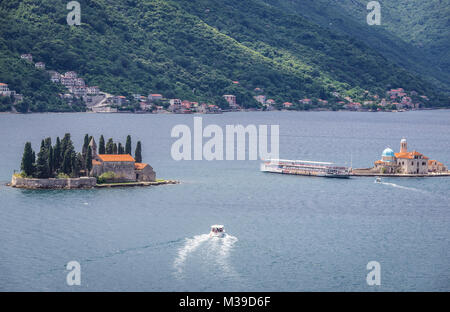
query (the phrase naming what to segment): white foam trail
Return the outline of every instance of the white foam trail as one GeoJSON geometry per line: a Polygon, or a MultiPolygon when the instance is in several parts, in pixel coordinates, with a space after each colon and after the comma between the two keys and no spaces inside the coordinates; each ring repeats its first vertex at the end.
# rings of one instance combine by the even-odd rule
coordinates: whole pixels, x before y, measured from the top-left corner
{"type": "Polygon", "coordinates": [[[402,189],[414,191],[423,193],[427,193],[426,191],[410,187],[407,187],[395,184],[396,183],[380,182],[380,184],[386,185],[402,189]]]}
{"type": "Polygon", "coordinates": [[[203,235],[199,235],[192,237],[194,238],[187,238],[184,247],[179,250],[177,258],[175,260],[174,265],[178,272],[178,273],[182,273],[182,268],[186,259],[188,255],[195,251],[202,243],[209,239],[209,234],[201,234],[203,235]]]}
{"type": "Polygon", "coordinates": [[[174,266],[178,275],[183,274],[183,267],[187,257],[195,251],[206,242],[205,246],[202,247],[206,248],[207,256],[213,258],[215,263],[219,265],[223,271],[229,275],[237,275],[229,264],[228,258],[234,245],[238,240],[237,238],[231,235],[227,234],[222,238],[218,237],[212,237],[208,234],[196,235],[192,238],[187,238],[184,246],[179,251],[177,257],[174,262],[174,266]]]}
{"type": "Polygon", "coordinates": [[[230,265],[228,259],[231,251],[234,245],[238,240],[237,238],[231,235],[225,234],[225,237],[221,238],[220,241],[220,247],[218,255],[217,262],[222,268],[225,272],[231,275],[236,275],[236,274],[230,265]]]}

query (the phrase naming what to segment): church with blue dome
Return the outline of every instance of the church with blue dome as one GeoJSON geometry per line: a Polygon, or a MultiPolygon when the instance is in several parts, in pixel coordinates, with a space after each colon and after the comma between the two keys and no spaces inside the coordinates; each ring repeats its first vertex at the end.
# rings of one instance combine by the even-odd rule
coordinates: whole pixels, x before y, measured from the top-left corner
{"type": "Polygon", "coordinates": [[[448,172],[448,168],[441,163],[435,160],[431,160],[426,156],[416,151],[408,152],[407,147],[407,142],[405,138],[403,138],[400,143],[400,152],[396,153],[389,147],[385,148],[382,153],[380,160],[375,161],[373,170],[382,174],[410,174],[425,175],[435,173],[443,173],[448,172]]]}

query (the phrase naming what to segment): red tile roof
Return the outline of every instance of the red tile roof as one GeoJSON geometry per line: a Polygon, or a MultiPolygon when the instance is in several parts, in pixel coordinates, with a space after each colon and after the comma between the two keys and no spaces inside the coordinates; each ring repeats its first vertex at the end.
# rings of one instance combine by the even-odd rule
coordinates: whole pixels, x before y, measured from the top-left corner
{"type": "Polygon", "coordinates": [[[144,169],[147,165],[148,167],[148,164],[144,163],[135,163],[135,169],[140,170],[144,169]]]}
{"type": "Polygon", "coordinates": [[[104,162],[135,162],[134,158],[131,155],[127,154],[101,154],[97,156],[104,162]]]}

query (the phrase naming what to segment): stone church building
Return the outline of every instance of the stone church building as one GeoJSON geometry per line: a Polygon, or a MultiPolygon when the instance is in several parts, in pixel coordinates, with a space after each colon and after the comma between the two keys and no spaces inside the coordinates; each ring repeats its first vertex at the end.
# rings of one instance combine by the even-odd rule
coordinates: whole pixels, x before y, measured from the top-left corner
{"type": "Polygon", "coordinates": [[[423,175],[431,173],[440,173],[447,172],[448,168],[441,163],[435,160],[431,160],[426,156],[416,151],[407,151],[407,142],[405,138],[403,138],[400,143],[400,153],[395,153],[391,148],[387,148],[383,151],[381,160],[375,161],[373,170],[378,172],[387,174],[391,173],[408,174],[416,174],[423,175]]]}
{"type": "Polygon", "coordinates": [[[89,144],[92,151],[92,169],[89,175],[98,177],[104,173],[109,172],[113,172],[116,176],[114,182],[152,182],[156,181],[156,174],[150,165],[143,163],[136,163],[134,158],[128,154],[97,154],[97,146],[93,137],[89,144]]]}

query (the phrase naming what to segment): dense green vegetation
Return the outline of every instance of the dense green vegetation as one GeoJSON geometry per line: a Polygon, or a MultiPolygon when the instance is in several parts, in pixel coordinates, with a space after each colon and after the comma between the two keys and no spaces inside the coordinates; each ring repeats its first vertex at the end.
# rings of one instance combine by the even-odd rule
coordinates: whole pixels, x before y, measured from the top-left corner
{"type": "Polygon", "coordinates": [[[284,0],[263,0],[264,2],[282,9],[287,12],[295,13],[303,16],[311,21],[338,33],[349,36],[363,42],[390,60],[411,71],[418,73],[424,78],[432,82],[448,93],[450,89],[450,28],[448,22],[448,16],[450,16],[450,7],[446,1],[436,0],[425,1],[417,0],[380,0],[381,12],[381,26],[369,26],[366,21],[368,0],[304,0],[300,1],[284,0]]]}
{"type": "MultiPolygon", "coordinates": [[[[430,96],[432,105],[449,105],[443,101],[439,102],[437,88],[430,82],[393,63],[380,53],[360,41],[319,26],[297,14],[292,14],[258,0],[200,0],[196,1],[128,0],[104,0],[80,1],[82,10],[81,25],[69,27],[66,22],[67,11],[64,3],[54,0],[12,0],[0,3],[0,51],[4,58],[0,65],[0,81],[10,84],[11,89],[28,94],[31,100],[30,107],[40,107],[38,94],[43,93],[54,99],[60,90],[43,77],[35,88],[20,88],[21,82],[28,86],[31,75],[44,75],[17,58],[22,53],[32,53],[35,60],[45,62],[48,69],[77,71],[89,85],[98,85],[104,91],[129,97],[133,93],[161,93],[166,97],[212,102],[224,107],[223,94],[235,94],[239,104],[249,107],[258,105],[252,96],[255,87],[263,88],[265,94],[279,102],[288,101],[295,102],[304,97],[331,99],[330,92],[335,91],[358,97],[366,90],[383,96],[388,88],[401,87],[430,96]],[[17,71],[13,68],[14,61],[24,70],[17,71]]],[[[55,102],[47,105],[62,108],[65,104],[55,102]]]]}
{"type": "MultiPolygon", "coordinates": [[[[85,135],[81,153],[76,152],[72,141],[70,133],[66,133],[62,140],[57,136],[55,145],[52,145],[52,141],[50,137],[42,140],[39,152],[37,156],[33,150],[30,142],[26,142],[22,158],[21,167],[21,176],[25,177],[44,178],[61,177],[59,178],[86,176],[91,172],[93,156],[90,144],[92,137],[87,134],[85,135]]],[[[113,142],[113,139],[109,139],[106,149],[106,154],[125,154],[125,149],[117,150],[117,144],[113,142]],[[108,148],[111,148],[111,153],[108,152],[108,148]]],[[[138,141],[136,147],[135,157],[137,162],[142,162],[142,143],[138,141]]],[[[100,154],[104,154],[105,148],[103,134],[100,139],[100,143],[99,148],[100,154]]],[[[127,145],[129,141],[131,151],[131,138],[128,134],[127,139],[127,145]]]]}

